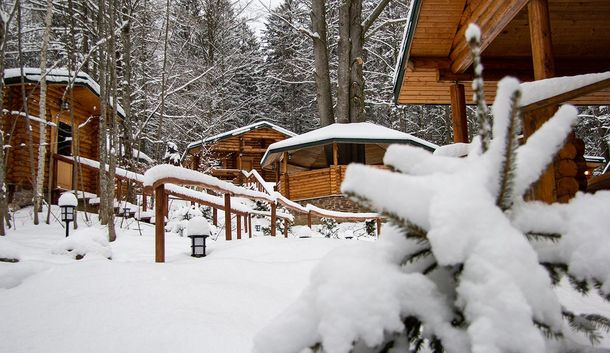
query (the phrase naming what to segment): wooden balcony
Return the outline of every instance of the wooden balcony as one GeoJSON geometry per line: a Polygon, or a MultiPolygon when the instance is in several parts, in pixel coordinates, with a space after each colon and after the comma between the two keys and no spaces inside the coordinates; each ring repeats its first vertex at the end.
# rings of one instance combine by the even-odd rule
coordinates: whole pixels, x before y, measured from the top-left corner
{"type": "MultiPolygon", "coordinates": [[[[343,181],[347,167],[346,165],[340,165],[334,166],[332,165],[327,168],[318,169],[287,174],[282,175],[278,184],[278,191],[283,195],[291,200],[300,200],[341,194],[341,184],[343,181]]],[[[389,169],[382,165],[375,165],[374,167],[384,169],[389,169]]]]}

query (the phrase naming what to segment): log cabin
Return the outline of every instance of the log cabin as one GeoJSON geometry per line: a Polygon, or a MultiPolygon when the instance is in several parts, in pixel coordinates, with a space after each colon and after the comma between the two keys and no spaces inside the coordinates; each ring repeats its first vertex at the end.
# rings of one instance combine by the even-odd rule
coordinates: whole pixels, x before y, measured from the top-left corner
{"type": "MultiPolygon", "coordinates": [[[[394,100],[397,105],[416,104],[451,104],[454,142],[468,142],[468,128],[466,118],[466,104],[473,104],[471,83],[473,76],[473,60],[464,35],[469,23],[476,23],[481,29],[481,54],[484,70],[486,102],[493,102],[498,80],[507,75],[514,76],[525,82],[544,80],[549,78],[610,71],[610,1],[584,0],[574,1],[570,0],[414,0],[403,41],[395,75],[394,100]]],[[[566,102],[583,105],[610,105],[610,78],[605,74],[587,84],[566,89],[522,105],[523,120],[523,134],[526,139],[551,117],[559,104],[566,102]]],[[[587,168],[574,168],[584,164],[583,152],[577,139],[572,134],[553,166],[544,174],[535,188],[533,197],[548,202],[569,200],[577,191],[587,189],[581,181],[587,168]]]]}
{"type": "Polygon", "coordinates": [[[213,176],[225,180],[233,180],[241,175],[242,170],[248,171],[255,169],[267,181],[273,181],[275,175],[273,171],[261,169],[260,161],[268,146],[276,142],[295,136],[296,134],[279,126],[267,121],[259,122],[196,141],[188,145],[182,157],[182,165],[187,168],[209,173],[213,176]]]}
{"type": "MultiPolygon", "coordinates": [[[[69,80],[73,76],[66,69],[52,69],[46,74],[47,86],[46,111],[41,113],[39,109],[40,92],[39,85],[41,74],[38,68],[25,68],[22,86],[21,68],[5,70],[5,86],[1,128],[4,133],[6,160],[6,182],[9,193],[9,202],[25,205],[31,202],[33,180],[36,174],[38,153],[40,124],[46,124],[45,132],[47,144],[46,153],[44,190],[48,191],[50,177],[52,190],[56,196],[59,191],[73,189],[73,182],[77,182],[77,189],[91,193],[98,193],[98,176],[95,170],[79,168],[73,174],[73,163],[68,159],[72,156],[79,156],[95,160],[99,160],[98,135],[99,129],[100,87],[88,74],[80,73],[74,78],[73,101],[67,93],[69,80]],[[33,146],[31,159],[30,155],[28,130],[30,131],[33,146]],[[27,116],[22,93],[23,86],[27,102],[27,116]],[[70,111],[74,113],[74,120],[72,123],[70,111]],[[53,158],[49,164],[49,156],[53,158]]],[[[118,110],[119,119],[124,117],[124,112],[119,105],[118,110]]]]}
{"type": "Polygon", "coordinates": [[[366,211],[341,194],[340,188],[348,163],[355,162],[383,168],[383,155],[390,144],[408,144],[424,148],[429,151],[433,151],[439,146],[406,133],[370,123],[351,123],[349,124],[334,124],[272,144],[267,150],[261,161],[262,169],[268,172],[275,172],[275,180],[279,192],[289,199],[304,204],[309,203],[315,206],[337,211],[356,212],[366,211]]]}

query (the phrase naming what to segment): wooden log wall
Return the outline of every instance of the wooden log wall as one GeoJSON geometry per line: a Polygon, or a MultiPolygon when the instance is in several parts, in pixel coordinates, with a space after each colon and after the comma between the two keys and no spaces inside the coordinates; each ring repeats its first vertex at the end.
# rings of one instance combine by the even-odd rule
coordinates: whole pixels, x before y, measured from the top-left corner
{"type": "MultiPolygon", "coordinates": [[[[8,114],[3,116],[1,126],[4,131],[9,134],[4,142],[11,145],[8,155],[7,174],[7,183],[26,189],[30,189],[36,173],[39,141],[39,122],[30,118],[32,131],[34,170],[31,169],[30,162],[26,118],[20,115],[8,114]]],[[[75,101],[70,108],[74,110],[75,126],[72,136],[73,147],[78,142],[78,153],[83,157],[98,160],[98,145],[97,141],[98,127],[98,119],[91,119],[83,128],[77,129],[78,125],[83,124],[91,115],[91,109],[79,103],[75,88],[75,101]]],[[[61,85],[48,85],[46,120],[57,124],[61,122],[71,125],[69,112],[61,112],[60,106],[65,86],[61,85]]],[[[21,97],[21,85],[6,87],[4,106],[10,111],[23,111],[23,105],[21,97]]],[[[83,172],[77,177],[78,189],[90,192],[97,193],[97,175],[92,171],[79,168],[78,172],[83,172]]],[[[30,97],[28,101],[28,112],[30,116],[37,117],[41,115],[38,108],[39,92],[34,85],[28,85],[26,89],[26,96],[30,97]]],[[[57,151],[56,137],[57,133],[57,126],[48,125],[46,129],[47,153],[53,153],[57,151]]],[[[48,185],[49,167],[48,155],[45,164],[45,177],[44,188],[46,191],[48,185]]],[[[82,89],[79,94],[83,94],[82,89]]]]}
{"type": "Polygon", "coordinates": [[[554,164],[557,201],[564,203],[568,201],[575,196],[576,192],[581,191],[586,191],[587,187],[587,180],[584,173],[587,169],[584,157],[585,146],[583,141],[575,137],[573,132],[568,138],[565,144],[556,157],[554,164]]]}
{"type": "MultiPolygon", "coordinates": [[[[269,145],[276,142],[286,139],[288,137],[270,128],[260,128],[235,136],[224,138],[211,145],[211,154],[206,158],[222,161],[222,169],[247,169],[251,162],[252,168],[257,170],[266,181],[273,181],[275,176],[275,172],[271,170],[263,170],[260,165],[260,162],[269,145]]],[[[183,164],[187,168],[195,169],[197,160],[196,156],[200,153],[201,148],[197,147],[188,151],[183,164]]]]}

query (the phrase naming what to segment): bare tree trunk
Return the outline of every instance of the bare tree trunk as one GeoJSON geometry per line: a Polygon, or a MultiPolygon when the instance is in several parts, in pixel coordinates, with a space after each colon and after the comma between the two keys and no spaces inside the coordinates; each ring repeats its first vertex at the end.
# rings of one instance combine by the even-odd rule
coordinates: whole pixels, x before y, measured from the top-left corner
{"type": "MultiPolygon", "coordinates": [[[[11,19],[15,12],[17,2],[15,2],[12,10],[7,14],[1,6],[0,9],[0,34],[0,115],[3,115],[4,91],[4,59],[6,44],[6,33],[11,19]]],[[[0,125],[0,236],[4,236],[6,233],[4,225],[5,217],[8,219],[8,208],[6,202],[6,198],[5,181],[6,173],[5,164],[6,166],[4,151],[4,131],[1,130],[4,125],[0,125]]]]}
{"type": "MultiPolygon", "coordinates": [[[[124,25],[121,33],[121,37],[123,52],[123,71],[122,90],[123,106],[125,113],[125,117],[123,121],[124,139],[123,143],[124,149],[123,157],[129,164],[133,163],[133,143],[132,120],[131,97],[132,92],[131,87],[132,83],[131,42],[131,10],[128,6],[128,2],[124,2],[123,7],[123,22],[127,24],[124,25]]],[[[135,203],[135,198],[133,184],[132,182],[128,182],[126,200],[135,203]]]]}
{"type": "Polygon", "coordinates": [[[161,101],[159,122],[158,126],[157,139],[156,139],[158,144],[157,149],[157,160],[161,160],[163,156],[163,152],[166,144],[161,143],[163,134],[162,130],[165,111],[165,95],[167,76],[166,70],[167,66],[167,59],[168,41],[170,13],[170,0],[167,0],[166,5],[166,12],[165,25],[166,23],[164,38],[163,64],[162,69],[161,101]]]}
{"type": "MultiPolygon", "coordinates": [[[[17,14],[18,40],[18,60],[21,72],[21,91],[23,110],[25,114],[25,119],[26,131],[28,140],[27,141],[29,156],[29,160],[31,175],[36,175],[35,168],[33,146],[33,142],[32,129],[29,114],[29,106],[25,86],[22,52],[22,33],[21,26],[22,28],[21,13],[21,2],[17,0],[18,4],[17,14]]],[[[37,189],[36,183],[36,179],[32,179],[32,191],[35,193],[37,189]]],[[[38,213],[34,211],[34,224],[38,224],[38,213]]]]}
{"type": "Polygon", "coordinates": [[[364,109],[364,101],[363,52],[364,39],[363,35],[362,18],[362,0],[354,0],[350,9],[350,36],[351,40],[350,65],[350,122],[362,122],[365,120],[364,109]]]}
{"type": "MultiPolygon", "coordinates": [[[[41,74],[40,87],[39,114],[39,118],[46,122],[46,103],[47,93],[46,70],[48,44],[49,44],[53,13],[53,7],[52,0],[47,0],[47,6],[45,19],[45,23],[40,56],[40,70],[41,74]]],[[[39,122],[39,135],[38,164],[36,178],[36,188],[34,192],[34,224],[37,225],[39,223],[38,214],[41,211],[43,195],[43,189],[45,168],[46,148],[46,123],[39,122]]]]}
{"type": "MultiPolygon", "coordinates": [[[[107,224],[108,195],[106,194],[107,186],[106,159],[108,154],[107,143],[107,125],[108,79],[106,69],[107,65],[107,50],[103,49],[108,45],[99,45],[97,49],[98,53],[98,68],[100,84],[100,108],[99,131],[98,136],[100,164],[99,173],[99,207],[98,214],[100,222],[103,226],[107,224]]],[[[105,4],[103,0],[98,0],[98,41],[106,36],[106,25],[104,8],[106,8],[105,4]]]]}
{"type": "MultiPolygon", "coordinates": [[[[350,9],[352,5],[352,0],[341,0],[339,11],[339,35],[337,53],[338,51],[337,82],[337,94],[336,119],[338,123],[350,123],[350,56],[351,47],[350,38],[350,9]]],[[[360,0],[354,0],[355,3],[360,0]]]]}
{"type": "Polygon", "coordinates": [[[335,122],[333,111],[333,103],[331,91],[329,68],[327,38],[326,12],[325,5],[325,0],[313,0],[311,14],[312,28],[314,32],[313,43],[315,70],[315,78],[317,90],[317,104],[320,117],[320,126],[326,126],[335,122]]]}
{"type": "MultiPolygon", "coordinates": [[[[79,154],[78,144],[80,139],[78,127],[75,122],[74,109],[74,83],[72,79],[68,92],[70,105],[70,120],[73,137],[71,147],[71,152],[73,160],[72,163],[72,186],[74,194],[78,199],[78,176],[79,166],[77,162],[77,157],[79,154]]],[[[75,39],[76,35],[75,30],[73,0],[68,0],[68,8],[70,13],[69,17],[70,39],[70,44],[68,47],[68,62],[69,60],[68,68],[70,74],[76,66],[76,46],[75,39]]],[[[78,217],[74,216],[73,229],[78,229],[78,217]]],[[[74,78],[78,73],[79,72],[74,72],[74,78]]],[[[84,204],[86,201],[83,197],[84,204]]]]}
{"type": "MultiPolygon", "coordinates": [[[[111,129],[110,135],[112,144],[108,156],[109,161],[108,182],[107,194],[111,204],[108,210],[108,225],[109,241],[112,242],[116,240],[116,233],[114,221],[115,176],[117,156],[120,150],[119,147],[117,112],[118,102],[118,96],[116,68],[116,60],[114,60],[115,52],[115,38],[112,34],[112,30],[115,22],[116,6],[116,0],[110,0],[108,33],[111,37],[108,41],[108,57],[110,84],[112,100],[112,109],[110,117],[111,129]]],[[[101,103],[107,105],[107,100],[101,103]]]]}

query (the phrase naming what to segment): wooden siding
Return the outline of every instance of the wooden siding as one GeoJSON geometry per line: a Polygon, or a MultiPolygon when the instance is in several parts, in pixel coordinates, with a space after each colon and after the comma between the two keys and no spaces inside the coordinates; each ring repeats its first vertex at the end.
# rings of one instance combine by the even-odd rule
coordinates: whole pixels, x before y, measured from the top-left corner
{"type": "MultiPolygon", "coordinates": [[[[6,179],[7,184],[29,189],[36,174],[39,142],[39,122],[29,119],[32,130],[34,169],[31,168],[28,144],[28,138],[26,120],[24,116],[10,113],[2,116],[1,128],[8,134],[5,138],[5,144],[12,146],[7,151],[8,158],[6,179]]],[[[92,119],[77,132],[73,128],[72,143],[78,143],[78,155],[92,159],[98,159],[98,146],[97,142],[98,126],[98,119],[92,119]]],[[[69,111],[59,114],[61,99],[65,85],[48,85],[46,119],[56,124],[62,122],[71,125],[69,111]]],[[[17,85],[11,85],[5,89],[5,98],[4,105],[8,111],[22,111],[21,86],[17,85]]],[[[97,193],[97,175],[91,171],[79,169],[78,188],[90,192],[97,193]]],[[[74,112],[75,126],[83,124],[96,109],[76,100],[72,106],[74,112]]],[[[31,97],[28,102],[28,112],[30,116],[39,117],[39,94],[38,89],[34,89],[34,85],[27,85],[26,95],[31,97]]],[[[53,153],[57,151],[56,141],[57,131],[57,126],[46,126],[47,153],[53,153]]],[[[45,163],[45,176],[44,189],[47,189],[49,173],[48,154],[45,163]]],[[[80,96],[89,99],[89,94],[81,91],[80,96]]],[[[54,171],[55,179],[58,174],[54,171]]]]}
{"type": "MultiPolygon", "coordinates": [[[[284,134],[270,128],[265,127],[249,131],[242,134],[225,138],[217,141],[207,146],[211,150],[207,157],[210,161],[215,160],[221,163],[220,169],[242,169],[246,167],[250,167],[258,171],[261,176],[267,181],[275,181],[275,172],[271,170],[262,170],[260,162],[269,145],[287,138],[284,134]]],[[[196,147],[188,150],[183,163],[184,167],[194,169],[202,147],[196,147]]],[[[223,174],[220,170],[218,174],[220,178],[223,174]]],[[[227,178],[230,178],[231,173],[227,173],[227,178]]]]}

